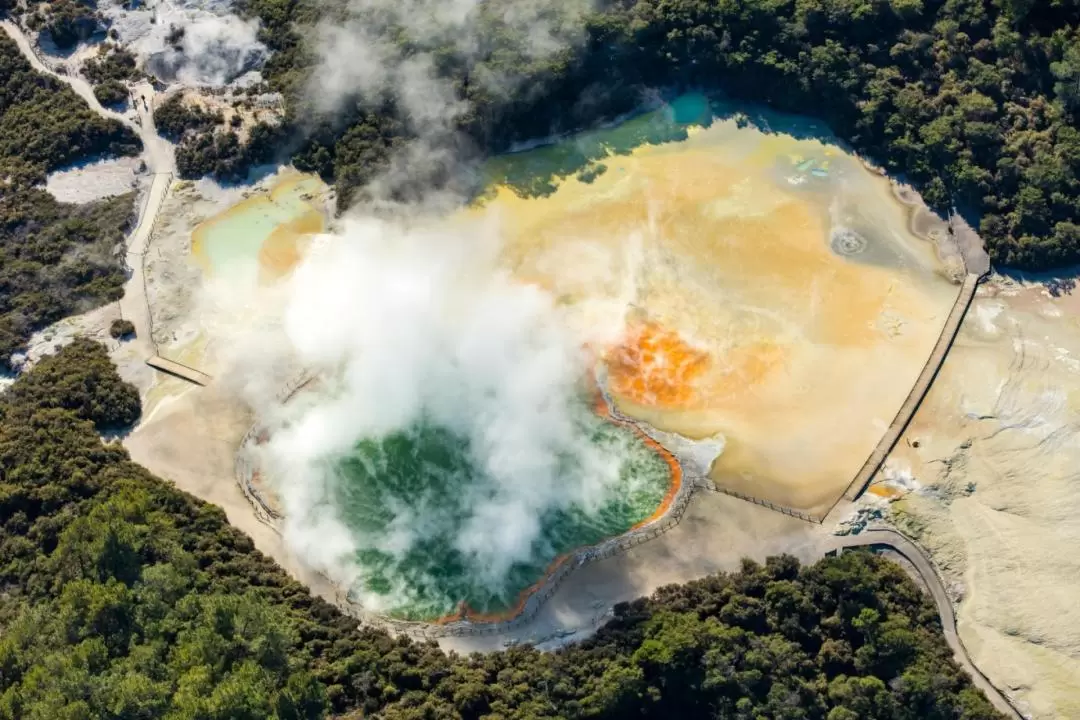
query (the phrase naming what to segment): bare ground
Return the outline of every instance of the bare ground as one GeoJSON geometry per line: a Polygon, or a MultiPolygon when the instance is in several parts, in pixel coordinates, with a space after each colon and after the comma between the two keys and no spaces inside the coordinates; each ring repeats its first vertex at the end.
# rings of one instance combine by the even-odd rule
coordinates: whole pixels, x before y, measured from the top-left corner
{"type": "Polygon", "coordinates": [[[1080,557],[1073,551],[1080,543],[1080,445],[1080,390],[1076,389],[1080,366],[1080,299],[1058,291],[1057,298],[1041,283],[1020,284],[998,276],[977,297],[959,338],[920,411],[889,460],[886,474],[897,479],[878,486],[879,493],[904,486],[917,488],[892,505],[897,522],[926,547],[954,593],[959,631],[974,660],[993,682],[1018,700],[1019,707],[1032,718],[1080,718],[1080,557]]]}

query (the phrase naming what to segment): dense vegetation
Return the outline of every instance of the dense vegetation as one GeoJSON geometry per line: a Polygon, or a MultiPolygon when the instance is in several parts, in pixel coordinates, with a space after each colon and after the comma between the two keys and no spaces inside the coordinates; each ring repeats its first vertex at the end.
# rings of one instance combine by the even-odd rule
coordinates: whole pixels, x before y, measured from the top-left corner
{"type": "Polygon", "coordinates": [[[186,104],[182,93],[175,93],[170,96],[155,109],[154,118],[155,126],[161,135],[174,141],[179,141],[189,134],[197,134],[204,133],[221,123],[223,119],[220,114],[213,114],[198,106],[186,104]]]}
{"type": "Polygon", "coordinates": [[[93,91],[96,99],[104,106],[108,107],[123,104],[128,100],[129,93],[127,88],[122,82],[110,79],[98,84],[94,86],[93,91]]]}
{"type": "Polygon", "coordinates": [[[150,718],[240,720],[316,718],[332,713],[352,718],[604,717],[865,720],[988,720],[1000,717],[950,659],[933,606],[897,566],[867,554],[851,553],[803,569],[789,556],[682,586],[616,608],[615,619],[588,642],[548,655],[526,648],[464,659],[357,625],[293,581],[226,521],[224,513],[173,488],[130,461],[122,447],[97,435],[138,417],[138,395],[119,379],[100,345],[80,340],[25,374],[0,400],[0,614],[0,718],[25,720],[150,718]]]}
{"type": "Polygon", "coordinates": [[[92,83],[99,84],[109,81],[116,81],[135,80],[139,75],[137,68],[137,59],[134,54],[123,48],[105,42],[98,46],[98,57],[90,59],[83,64],[82,72],[92,83]]]}
{"type": "MultiPolygon", "coordinates": [[[[430,50],[440,72],[471,109],[456,124],[483,152],[498,152],[515,142],[587,125],[637,107],[646,88],[718,90],[779,109],[820,116],[857,149],[914,181],[929,202],[939,207],[955,205],[977,222],[997,262],[1034,268],[1080,262],[1080,0],[605,0],[585,21],[585,42],[539,61],[525,56],[525,30],[506,27],[495,2],[481,4],[476,15],[482,46],[467,58],[372,16],[369,23],[397,39],[404,55],[430,50]],[[509,93],[470,78],[508,78],[509,93]]],[[[262,20],[262,40],[276,51],[264,73],[274,89],[285,93],[295,162],[338,182],[344,200],[384,169],[394,149],[413,138],[392,93],[368,103],[355,102],[332,118],[320,117],[310,108],[309,78],[316,61],[304,28],[333,13],[339,4],[304,0],[244,0],[244,11],[262,20]]],[[[190,172],[231,170],[268,148],[198,139],[180,151],[190,172]]],[[[447,168],[434,166],[412,179],[422,185],[447,181],[447,168]]]]}
{"type": "Polygon", "coordinates": [[[117,248],[131,219],[133,199],[131,194],[80,206],[59,203],[40,186],[49,171],[95,156],[135,154],[140,145],[132,132],[117,122],[99,117],[65,84],[34,72],[7,35],[0,32],[0,367],[6,366],[12,353],[19,350],[33,331],[73,313],[120,297],[125,276],[117,248]]]}
{"type": "MultiPolygon", "coordinates": [[[[178,172],[184,177],[196,177],[211,175],[221,180],[232,181],[244,180],[252,166],[271,161],[284,136],[278,129],[266,123],[258,123],[251,128],[247,142],[242,144],[236,130],[217,131],[225,120],[221,112],[211,112],[199,106],[186,104],[181,94],[173,94],[155,110],[155,125],[162,135],[182,145],[177,155],[178,172]]],[[[233,121],[240,121],[239,115],[233,115],[233,121]]]]}
{"type": "MultiPolygon", "coordinates": [[[[28,0],[27,4],[32,11],[26,19],[31,28],[47,32],[57,47],[63,50],[73,48],[78,42],[88,40],[99,28],[99,18],[96,12],[96,3],[90,0],[28,0]]],[[[16,2],[9,0],[13,7],[16,2]]]]}
{"type": "Polygon", "coordinates": [[[82,72],[94,85],[94,95],[103,106],[112,106],[124,103],[128,100],[128,89],[124,82],[134,80],[139,77],[136,57],[127,50],[106,41],[98,46],[98,56],[87,61],[83,65],[82,72]]]}

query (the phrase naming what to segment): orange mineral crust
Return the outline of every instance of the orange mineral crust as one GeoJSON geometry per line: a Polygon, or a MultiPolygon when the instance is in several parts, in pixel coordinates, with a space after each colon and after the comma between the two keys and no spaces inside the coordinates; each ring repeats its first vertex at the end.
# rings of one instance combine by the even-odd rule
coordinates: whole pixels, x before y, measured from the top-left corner
{"type": "MultiPolygon", "coordinates": [[[[887,181],[866,171],[860,162],[837,147],[780,133],[762,133],[725,121],[691,133],[684,142],[645,146],[604,158],[605,172],[586,181],[572,175],[556,183],[554,191],[534,198],[499,187],[465,214],[497,223],[503,240],[501,261],[511,273],[547,288],[576,327],[586,328],[608,370],[608,391],[619,412],[659,429],[692,438],[724,437],[725,449],[709,472],[714,481],[728,489],[814,513],[827,509],[859,469],[902,404],[935,343],[959,290],[948,278],[932,244],[910,233],[910,210],[896,200],[887,181]]],[[[516,162],[542,164],[544,149],[514,156],[516,162]]]]}
{"type": "Polygon", "coordinates": [[[693,347],[677,333],[647,321],[636,324],[629,329],[623,341],[607,354],[608,378],[611,390],[621,396],[643,405],[672,408],[686,408],[694,406],[699,400],[695,384],[709,365],[709,355],[704,351],[693,347]]]}

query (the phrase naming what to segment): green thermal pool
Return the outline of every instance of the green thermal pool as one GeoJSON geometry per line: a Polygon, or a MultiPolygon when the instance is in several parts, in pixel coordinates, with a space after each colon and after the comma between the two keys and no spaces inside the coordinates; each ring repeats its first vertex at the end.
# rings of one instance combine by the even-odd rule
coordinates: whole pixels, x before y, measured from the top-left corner
{"type": "MultiPolygon", "coordinates": [[[[384,613],[406,619],[431,619],[454,614],[464,602],[472,613],[501,613],[513,608],[523,590],[537,582],[554,559],[567,552],[622,533],[651,516],[661,504],[672,480],[667,461],[630,430],[586,413],[581,431],[592,445],[622,465],[617,482],[590,513],[578,507],[551,510],[539,518],[541,530],[530,561],[513,563],[502,584],[490,585],[475,560],[455,544],[474,508],[493,499],[498,483],[473,463],[468,440],[436,426],[420,425],[378,440],[362,440],[351,454],[333,463],[331,501],[361,548],[355,556],[360,575],[350,595],[367,606],[380,606],[384,613]],[[404,530],[411,540],[404,554],[377,547],[404,530]]],[[[578,482],[583,469],[573,457],[561,458],[561,481],[578,482]]]]}

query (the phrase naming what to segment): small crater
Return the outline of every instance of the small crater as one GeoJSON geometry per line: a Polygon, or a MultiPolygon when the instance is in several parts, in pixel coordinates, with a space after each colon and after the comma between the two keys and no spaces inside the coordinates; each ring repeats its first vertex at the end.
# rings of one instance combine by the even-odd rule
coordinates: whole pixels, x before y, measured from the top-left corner
{"type": "Polygon", "coordinates": [[[850,256],[859,254],[865,251],[868,245],[867,239],[858,233],[848,228],[843,227],[833,228],[831,233],[830,246],[833,252],[842,256],[850,256]]]}

